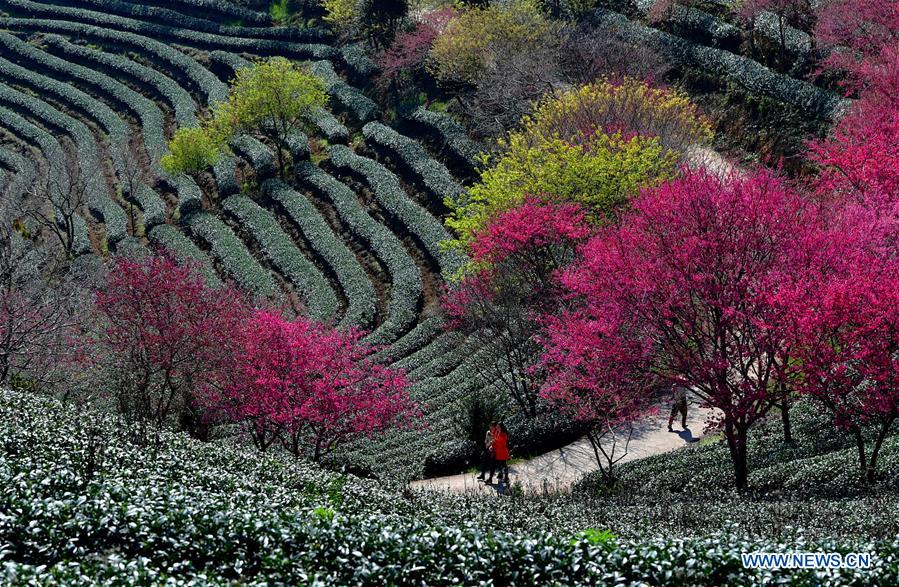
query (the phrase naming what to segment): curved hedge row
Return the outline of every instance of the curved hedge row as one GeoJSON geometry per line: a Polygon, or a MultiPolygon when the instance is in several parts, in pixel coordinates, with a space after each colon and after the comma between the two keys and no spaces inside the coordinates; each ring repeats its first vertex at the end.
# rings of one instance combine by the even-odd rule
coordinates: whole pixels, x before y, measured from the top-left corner
{"type": "Polygon", "coordinates": [[[45,49],[81,63],[88,63],[96,70],[113,72],[117,76],[124,76],[139,85],[151,88],[153,93],[174,111],[175,122],[180,126],[197,126],[196,114],[197,106],[190,94],[178,83],[154,69],[142,65],[123,56],[75,44],[57,35],[45,35],[42,39],[45,49]]]}
{"type": "Polygon", "coordinates": [[[193,179],[183,174],[180,174],[171,178],[170,181],[176,189],[178,202],[178,213],[182,218],[194,212],[201,210],[203,206],[202,201],[202,191],[193,179]]]}
{"type": "MultiPolygon", "coordinates": [[[[340,322],[340,326],[356,326],[365,328],[371,325],[376,313],[376,294],[372,283],[353,253],[335,234],[315,206],[303,195],[295,191],[291,187],[277,179],[272,179],[262,184],[261,191],[281,206],[305,238],[315,252],[334,273],[347,300],[348,306],[345,314],[340,322]]],[[[297,168],[304,168],[312,164],[302,162],[297,168]]]]}
{"type": "MultiPolygon", "coordinates": [[[[130,127],[108,106],[71,85],[38,73],[32,68],[26,68],[0,57],[0,73],[6,81],[14,80],[32,89],[40,96],[50,95],[72,109],[97,122],[109,136],[110,141],[116,144],[125,143],[130,135],[130,127]]],[[[68,128],[65,122],[50,122],[59,128],[68,128]]],[[[57,58],[48,56],[48,62],[57,58]]],[[[50,68],[49,63],[41,66],[50,68]]],[[[95,170],[91,175],[96,176],[95,170]]],[[[56,114],[52,118],[59,118],[56,114]]],[[[6,39],[11,37],[7,34],[6,39]]]]}
{"type": "Polygon", "coordinates": [[[234,233],[230,228],[215,216],[206,212],[197,212],[182,220],[182,224],[188,227],[192,234],[206,243],[221,263],[224,269],[240,288],[254,295],[262,297],[271,297],[277,293],[278,288],[271,276],[252,256],[246,246],[234,233]]]}
{"type": "Polygon", "coordinates": [[[398,179],[392,172],[376,161],[356,154],[348,146],[336,145],[330,148],[331,161],[336,167],[346,170],[363,179],[370,188],[379,204],[421,241],[427,252],[438,264],[442,272],[449,275],[455,272],[465,263],[465,259],[455,251],[441,247],[441,243],[452,239],[443,224],[426,210],[410,199],[403,189],[398,179]]]}
{"type": "Polygon", "coordinates": [[[341,61],[348,70],[349,75],[353,84],[361,86],[365,86],[370,83],[379,72],[378,66],[370,59],[364,46],[360,43],[353,43],[342,46],[338,55],[341,61]]]}
{"type": "Polygon", "coordinates": [[[342,111],[349,115],[356,123],[363,124],[376,119],[380,116],[380,109],[378,105],[359,90],[343,81],[337,74],[329,61],[315,61],[310,67],[313,73],[319,77],[325,82],[326,90],[333,100],[332,102],[342,111]]]}
{"type": "MultiPolygon", "coordinates": [[[[0,27],[15,30],[65,34],[79,38],[89,38],[117,47],[135,51],[146,55],[155,62],[165,63],[170,72],[182,78],[191,86],[203,94],[209,103],[224,101],[227,97],[229,88],[193,59],[165,44],[141,35],[111,29],[104,26],[94,26],[77,22],[69,22],[61,20],[26,18],[11,18],[1,17],[0,27]]],[[[0,0],[1,5],[9,0],[0,0]]]]}
{"type": "Polygon", "coordinates": [[[363,127],[363,134],[367,143],[379,151],[397,159],[415,175],[428,191],[443,201],[456,199],[463,191],[462,186],[454,179],[445,166],[432,158],[421,144],[378,122],[370,122],[363,127]]]}
{"type": "MultiPolygon", "coordinates": [[[[739,26],[732,24],[701,9],[687,6],[674,5],[672,20],[680,27],[701,37],[707,37],[716,42],[715,46],[738,46],[743,36],[743,31],[739,26]]],[[[812,39],[807,33],[785,23],[784,28],[784,39],[787,50],[799,56],[805,55],[813,49],[812,39]]],[[[779,45],[781,41],[778,17],[770,11],[761,11],[753,24],[754,32],[765,36],[773,42],[779,45]]],[[[636,0],[635,5],[643,14],[647,14],[655,0],[636,0]]],[[[723,9],[730,12],[733,8],[733,2],[715,2],[723,9]]]]}
{"type": "Polygon", "coordinates": [[[305,163],[296,167],[297,178],[330,201],[343,221],[356,236],[368,243],[374,255],[384,263],[390,278],[392,287],[385,320],[368,337],[368,341],[374,344],[383,344],[394,341],[410,328],[417,318],[418,302],[422,292],[421,274],[399,239],[387,228],[373,219],[362,207],[357,197],[348,187],[314,165],[305,163]]]}
{"type": "MultiPolygon", "coordinates": [[[[96,171],[102,168],[93,134],[84,123],[60,112],[47,104],[28,95],[17,91],[4,84],[0,84],[0,101],[26,111],[46,125],[61,130],[73,138],[76,146],[80,173],[85,182],[87,193],[86,201],[88,208],[102,219],[106,227],[108,241],[113,244],[127,235],[127,218],[122,208],[111,200],[103,176],[96,171]]],[[[60,92],[59,97],[66,101],[69,97],[83,108],[98,112],[103,117],[104,109],[112,114],[113,119],[124,124],[111,110],[79,91],[72,89],[72,94],[68,95],[56,85],[68,86],[33,73],[0,58],[0,74],[19,79],[35,87],[55,93],[60,92]]],[[[104,120],[105,123],[112,125],[113,120],[104,120]]]]}
{"type": "Polygon", "coordinates": [[[115,250],[114,254],[119,257],[132,258],[141,258],[151,255],[151,251],[137,238],[132,236],[128,236],[116,244],[115,250]]]}
{"type": "Polygon", "coordinates": [[[180,12],[184,12],[205,18],[208,18],[213,15],[228,21],[236,21],[247,22],[251,24],[264,27],[272,25],[272,17],[268,13],[250,9],[246,6],[225,0],[143,0],[143,3],[170,8],[175,5],[180,12]]]}
{"type": "Polygon", "coordinates": [[[263,55],[280,55],[300,59],[330,59],[336,56],[336,50],[328,45],[295,43],[262,39],[236,38],[156,24],[84,9],[55,5],[47,5],[27,0],[0,0],[0,7],[5,7],[16,13],[36,18],[43,17],[51,19],[68,20],[88,26],[92,25],[139,35],[154,39],[163,39],[203,49],[226,49],[236,51],[245,51],[263,55]]]}
{"type": "MultiPolygon", "coordinates": [[[[71,179],[68,175],[65,163],[67,156],[56,138],[48,132],[30,122],[16,112],[0,106],[0,127],[6,128],[14,135],[36,146],[40,151],[47,164],[53,189],[58,188],[64,191],[68,189],[71,179]]],[[[73,251],[77,256],[92,252],[87,226],[85,220],[79,216],[76,220],[73,251]]],[[[5,94],[14,101],[20,97],[7,87],[0,84],[0,94],[5,94]]],[[[48,193],[49,204],[57,206],[48,193]]]]}
{"type": "Polygon", "coordinates": [[[460,165],[470,171],[474,171],[478,164],[478,156],[484,149],[475,141],[470,138],[464,128],[449,115],[445,113],[437,112],[421,107],[410,114],[407,119],[415,126],[435,137],[435,141],[442,152],[453,159],[460,165]]]}
{"type": "Polygon", "coordinates": [[[156,225],[166,222],[166,206],[162,197],[151,188],[144,184],[140,184],[133,194],[128,194],[128,197],[133,198],[143,212],[143,223],[145,228],[148,229],[156,225]]]}
{"type": "Polygon", "coordinates": [[[256,38],[298,42],[317,42],[326,41],[332,37],[329,30],[322,28],[280,27],[252,27],[227,25],[183,13],[167,8],[122,2],[118,0],[68,0],[78,4],[90,6],[96,9],[142,20],[152,20],[168,26],[233,37],[256,38]]]}
{"type": "Polygon", "coordinates": [[[271,25],[271,18],[268,13],[257,11],[235,3],[224,0],[143,0],[143,4],[161,5],[167,8],[177,6],[180,10],[198,14],[208,18],[211,12],[221,18],[225,18],[230,21],[236,20],[249,22],[255,25],[266,26],[271,25]]]}
{"type": "Polygon", "coordinates": [[[189,261],[196,264],[209,287],[221,287],[221,281],[215,271],[211,260],[208,255],[193,242],[173,226],[166,224],[162,224],[155,227],[147,233],[149,240],[162,250],[170,253],[180,262],[189,261]]]}
{"type": "Polygon", "coordinates": [[[294,163],[296,163],[309,158],[310,154],[309,145],[309,139],[307,135],[300,131],[293,131],[287,138],[287,147],[292,159],[294,163]]]}
{"type": "Polygon", "coordinates": [[[317,267],[307,259],[281,227],[271,213],[244,196],[236,195],[223,201],[221,206],[239,221],[244,230],[256,240],[260,249],[274,267],[282,273],[297,289],[307,302],[310,315],[318,321],[327,321],[335,315],[338,309],[338,301],[334,291],[317,267]]]}
{"type": "Polygon", "coordinates": [[[437,463],[445,471],[448,463],[452,465],[466,466],[472,450],[466,443],[460,443],[456,424],[459,411],[458,401],[478,391],[484,384],[477,365],[489,357],[489,349],[468,349],[465,360],[455,365],[445,374],[416,381],[410,386],[409,393],[412,399],[428,406],[427,415],[429,426],[425,431],[393,430],[375,440],[351,444],[347,448],[350,456],[375,458],[379,467],[400,479],[422,478],[430,462],[437,463]]]}
{"type": "MultiPolygon", "coordinates": [[[[153,167],[157,172],[156,161],[166,150],[163,115],[155,103],[123,84],[104,74],[48,54],[8,33],[0,32],[0,47],[6,50],[6,55],[23,59],[38,70],[54,72],[63,79],[72,79],[95,89],[110,100],[124,105],[140,118],[145,146],[152,159],[153,167]]],[[[18,67],[13,71],[17,78],[48,93],[54,94],[61,100],[99,122],[108,133],[113,149],[127,149],[131,129],[111,108],[78,89],[55,79],[35,74],[25,67],[18,67]]],[[[110,242],[115,243],[127,235],[127,217],[120,213],[116,204],[104,198],[89,199],[89,207],[103,218],[106,224],[110,242]]],[[[157,194],[146,185],[135,194],[124,194],[134,198],[143,211],[145,225],[149,227],[165,221],[165,204],[157,194]]],[[[113,165],[119,173],[123,172],[121,159],[113,157],[113,165]]],[[[79,129],[80,144],[87,144],[87,136],[79,129]]],[[[0,59],[0,71],[10,71],[3,67],[5,62],[0,59]]]]}
{"type": "Polygon", "coordinates": [[[673,61],[702,70],[734,82],[752,93],[769,96],[782,102],[791,104],[824,119],[836,119],[848,108],[849,101],[834,93],[819,88],[809,83],[776,73],[753,60],[725,51],[692,43],[684,39],[632,21],[622,14],[600,8],[593,12],[591,18],[594,24],[610,27],[618,30],[632,38],[634,43],[657,45],[663,48],[673,61]]]}
{"type": "Polygon", "coordinates": [[[5,186],[0,179],[0,193],[4,196],[0,205],[9,206],[12,210],[18,207],[33,184],[36,176],[35,166],[31,160],[20,154],[0,147],[0,164],[10,171],[5,186]]]}
{"type": "Polygon", "coordinates": [[[465,337],[454,331],[446,331],[433,338],[428,343],[413,353],[394,363],[394,367],[404,369],[408,374],[430,363],[445,354],[462,345],[465,339],[465,337]]]}
{"type": "Polygon", "coordinates": [[[240,187],[237,182],[236,173],[236,162],[234,158],[229,156],[223,156],[216,165],[213,166],[213,172],[217,185],[219,198],[222,199],[240,192],[240,187]]]}
{"type": "Polygon", "coordinates": [[[341,122],[328,110],[324,108],[317,108],[312,116],[311,122],[328,141],[335,142],[344,142],[348,140],[349,136],[349,132],[345,125],[341,122]]]}
{"type": "MultiPolygon", "coordinates": [[[[107,75],[46,53],[8,33],[0,32],[0,46],[7,51],[6,55],[15,55],[33,63],[42,71],[53,71],[64,79],[71,78],[95,89],[108,99],[123,105],[140,119],[145,146],[154,161],[167,151],[163,115],[155,103],[107,75]]],[[[127,130],[124,136],[113,137],[113,141],[126,139],[131,130],[127,130]]]]}
{"type": "Polygon", "coordinates": [[[373,355],[376,360],[394,365],[404,358],[419,351],[443,331],[444,320],[437,316],[432,316],[422,320],[411,330],[390,345],[383,348],[373,355]]]}
{"type": "Polygon", "coordinates": [[[267,146],[256,139],[248,135],[240,135],[230,140],[230,145],[236,154],[245,160],[254,170],[259,181],[261,182],[277,175],[278,171],[274,153],[267,146]]]}

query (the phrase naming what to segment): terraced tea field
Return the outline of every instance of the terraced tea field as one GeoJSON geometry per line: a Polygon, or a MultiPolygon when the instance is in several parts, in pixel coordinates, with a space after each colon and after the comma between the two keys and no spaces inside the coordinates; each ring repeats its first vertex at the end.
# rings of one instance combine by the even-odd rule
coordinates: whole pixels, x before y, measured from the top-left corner
{"type": "Polygon", "coordinates": [[[75,222],[77,263],[93,264],[107,257],[158,247],[199,264],[210,284],[232,281],[252,296],[282,299],[323,322],[369,330],[368,340],[382,346],[381,357],[411,374],[413,397],[426,405],[430,427],[426,432],[399,432],[376,443],[359,444],[356,457],[377,457],[378,466],[402,468],[413,474],[428,453],[454,437],[450,419],[443,417],[458,396],[480,385],[472,367],[487,351],[467,345],[464,337],[444,332],[437,310],[443,272],[455,271],[463,260],[439,244],[450,237],[442,223],[443,201],[463,190],[444,163],[471,170],[478,148],[450,117],[426,111],[416,113],[400,133],[381,123],[380,106],[353,84],[370,82],[375,66],[356,45],[337,49],[328,30],[275,27],[268,15],[222,1],[153,2],[138,4],[112,1],[42,2],[2,0],[0,4],[0,180],[7,198],[53,184],[83,182],[89,195],[75,222]],[[297,132],[289,144],[294,163],[288,178],[278,179],[273,150],[248,135],[232,140],[232,152],[199,185],[187,175],[169,176],[158,163],[176,126],[191,125],[228,95],[228,81],[254,58],[276,55],[307,63],[325,81],[331,104],[314,115],[312,137],[297,132]],[[324,156],[310,160],[310,143],[321,146],[324,156]]]}

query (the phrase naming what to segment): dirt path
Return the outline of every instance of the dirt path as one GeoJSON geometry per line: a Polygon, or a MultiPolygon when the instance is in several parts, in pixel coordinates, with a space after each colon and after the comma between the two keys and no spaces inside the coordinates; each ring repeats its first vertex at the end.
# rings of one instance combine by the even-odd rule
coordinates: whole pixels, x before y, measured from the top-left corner
{"type": "MultiPolygon", "coordinates": [[[[599,469],[590,441],[584,438],[564,447],[509,466],[511,485],[519,485],[525,493],[538,493],[565,490],[585,475],[599,469]]],[[[686,447],[698,441],[702,434],[706,420],[713,410],[700,408],[694,398],[690,406],[686,430],[681,429],[679,422],[675,422],[674,433],[667,430],[668,406],[662,405],[658,414],[645,417],[634,424],[633,431],[627,453],[618,464],[686,447]]],[[[505,484],[488,485],[477,480],[475,472],[415,481],[411,483],[411,488],[462,493],[505,493],[508,488],[505,484]]],[[[627,434],[623,428],[616,431],[619,452],[627,434]]],[[[603,447],[611,447],[612,438],[603,443],[603,447]]]]}

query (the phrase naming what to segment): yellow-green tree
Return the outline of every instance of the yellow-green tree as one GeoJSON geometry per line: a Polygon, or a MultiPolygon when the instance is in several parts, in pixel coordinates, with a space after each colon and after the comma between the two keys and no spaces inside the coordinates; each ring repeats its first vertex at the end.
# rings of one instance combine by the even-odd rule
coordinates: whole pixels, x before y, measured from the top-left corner
{"type": "Polygon", "coordinates": [[[201,127],[183,127],[177,130],[169,144],[169,153],[160,159],[163,169],[172,174],[183,173],[194,176],[212,167],[220,160],[225,144],[224,139],[206,125],[201,127]]]}
{"type": "Polygon", "coordinates": [[[323,81],[306,68],[282,57],[275,57],[238,70],[233,81],[228,99],[214,108],[212,116],[202,122],[199,127],[178,129],[169,144],[169,154],[162,159],[162,166],[170,172],[199,173],[214,165],[228,148],[228,142],[237,133],[256,134],[268,139],[275,148],[279,171],[283,177],[286,171],[285,155],[291,135],[307,126],[312,113],[327,104],[328,100],[323,81]]]}
{"type": "Polygon", "coordinates": [[[260,135],[270,140],[275,147],[279,170],[282,175],[286,172],[284,157],[290,136],[297,131],[306,127],[312,113],[328,103],[324,82],[308,69],[282,57],[277,57],[258,62],[251,67],[238,70],[232,83],[230,97],[215,110],[213,125],[231,134],[242,132],[260,135]]]}
{"type": "Polygon", "coordinates": [[[705,144],[711,141],[713,135],[710,122],[702,115],[686,93],[675,88],[655,87],[639,80],[625,78],[615,81],[601,80],[555,94],[541,102],[525,122],[529,136],[538,138],[556,136],[574,144],[598,129],[607,133],[620,130],[625,133],[657,137],[665,148],[683,152],[693,144],[705,144]]]}
{"type": "Polygon", "coordinates": [[[324,20],[339,34],[346,36],[352,34],[359,25],[361,16],[361,3],[357,0],[322,0],[321,4],[325,11],[324,20]]]}
{"type": "Polygon", "coordinates": [[[557,26],[546,17],[535,0],[510,0],[481,8],[473,7],[465,10],[449,22],[444,30],[435,41],[430,52],[430,67],[436,78],[444,83],[474,83],[485,69],[489,67],[501,53],[521,53],[532,47],[548,41],[556,34],[557,26]]]}
{"type": "Polygon", "coordinates": [[[557,137],[533,137],[525,131],[511,134],[501,145],[504,150],[481,174],[480,181],[471,187],[460,200],[446,202],[452,212],[446,224],[458,234],[456,245],[463,247],[499,213],[519,205],[530,195],[557,202],[577,202],[587,207],[593,220],[599,222],[616,217],[630,197],[643,187],[673,176],[677,160],[674,154],[665,152],[657,138],[636,136],[627,139],[620,133],[608,135],[600,132],[583,137],[580,144],[574,145],[557,137]]]}
{"type": "Polygon", "coordinates": [[[452,212],[446,224],[457,233],[456,246],[465,247],[497,214],[521,204],[528,195],[559,202],[577,202],[587,208],[594,223],[615,219],[629,199],[641,189],[672,177],[690,145],[708,143],[713,138],[710,123],[701,115],[685,93],[675,89],[653,87],[641,81],[626,78],[616,82],[603,80],[552,95],[536,105],[533,113],[521,119],[520,128],[499,143],[499,152],[485,167],[478,182],[456,201],[447,203],[452,212]]]}

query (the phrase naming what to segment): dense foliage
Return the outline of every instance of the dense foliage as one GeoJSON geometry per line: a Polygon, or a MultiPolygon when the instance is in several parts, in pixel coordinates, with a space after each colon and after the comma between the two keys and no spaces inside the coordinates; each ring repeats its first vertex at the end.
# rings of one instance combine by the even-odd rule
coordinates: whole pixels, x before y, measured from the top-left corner
{"type": "Polygon", "coordinates": [[[152,450],[129,443],[117,422],[29,395],[4,391],[0,397],[2,425],[2,478],[0,532],[5,578],[13,582],[53,579],[68,584],[141,584],[190,579],[198,584],[294,582],[299,578],[330,583],[381,585],[414,582],[431,584],[480,583],[509,578],[539,582],[549,579],[568,584],[591,584],[607,581],[680,585],[755,584],[767,577],[796,584],[865,584],[896,581],[896,543],[795,537],[787,543],[716,531],[719,521],[703,512],[713,531],[695,538],[616,538],[577,521],[578,503],[539,502],[555,531],[527,530],[541,514],[523,502],[478,498],[455,499],[406,494],[302,464],[245,452],[222,442],[203,444],[166,433],[152,450]],[[792,550],[874,552],[874,568],[862,571],[839,570],[812,572],[745,571],[740,562],[740,552],[792,550]],[[521,535],[494,526],[501,519],[506,529],[522,527],[521,535]]]}

